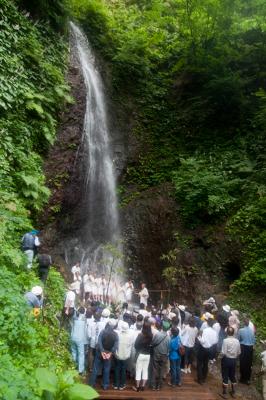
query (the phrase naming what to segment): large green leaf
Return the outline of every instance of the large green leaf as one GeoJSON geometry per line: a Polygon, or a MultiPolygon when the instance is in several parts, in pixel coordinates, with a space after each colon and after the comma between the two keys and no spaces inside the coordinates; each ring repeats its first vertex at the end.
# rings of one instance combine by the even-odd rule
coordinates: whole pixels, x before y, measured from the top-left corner
{"type": "Polygon", "coordinates": [[[82,384],[74,384],[68,391],[67,396],[68,400],[91,400],[95,399],[99,397],[99,395],[92,387],[82,384]]]}
{"type": "Polygon", "coordinates": [[[36,371],[36,378],[39,384],[40,388],[40,389],[45,390],[52,393],[56,393],[58,386],[58,380],[56,375],[45,368],[38,368],[36,371]]]}

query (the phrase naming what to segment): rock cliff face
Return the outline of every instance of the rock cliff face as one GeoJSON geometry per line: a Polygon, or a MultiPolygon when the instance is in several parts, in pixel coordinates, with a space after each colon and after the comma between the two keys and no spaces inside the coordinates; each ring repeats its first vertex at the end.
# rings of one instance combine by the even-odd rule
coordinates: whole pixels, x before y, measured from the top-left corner
{"type": "MultiPolygon", "coordinates": [[[[125,253],[127,259],[127,273],[138,283],[144,279],[149,288],[156,289],[169,289],[170,281],[162,277],[163,268],[176,266],[177,272],[175,280],[176,285],[172,289],[170,297],[178,301],[193,303],[215,293],[223,297],[223,293],[240,273],[240,251],[226,237],[223,226],[214,226],[210,229],[200,227],[194,230],[187,230],[182,225],[177,204],[173,197],[173,189],[169,183],[142,192],[121,208],[121,219],[125,253]],[[162,254],[168,254],[170,250],[175,256],[162,260],[162,254]]],[[[86,205],[83,199],[85,169],[83,161],[87,155],[82,142],[86,95],[82,76],[76,58],[72,56],[68,74],[68,78],[75,103],[67,106],[62,113],[56,143],[51,149],[45,165],[47,182],[52,194],[49,204],[41,217],[42,233],[45,246],[41,249],[50,253],[63,274],[68,277],[70,264],[75,261],[75,246],[77,246],[77,237],[85,234],[83,230],[86,205]],[[73,254],[67,255],[65,246],[71,246],[73,254]]],[[[131,133],[132,118],[126,116],[117,105],[109,101],[108,107],[111,116],[110,121],[114,158],[118,178],[127,186],[123,178],[127,159],[137,159],[139,145],[138,141],[131,133]]],[[[155,302],[159,299],[159,293],[154,293],[153,298],[155,302]]]]}

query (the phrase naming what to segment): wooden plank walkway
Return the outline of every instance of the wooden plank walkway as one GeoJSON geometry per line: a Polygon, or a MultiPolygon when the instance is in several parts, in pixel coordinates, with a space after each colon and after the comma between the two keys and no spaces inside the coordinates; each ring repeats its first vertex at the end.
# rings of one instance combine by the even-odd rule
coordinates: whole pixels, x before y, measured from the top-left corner
{"type": "Polygon", "coordinates": [[[133,391],[132,384],[128,385],[126,389],[122,391],[111,389],[105,391],[100,389],[98,386],[96,389],[100,395],[100,400],[137,400],[135,399],[144,400],[212,400],[216,400],[219,398],[216,393],[212,392],[208,386],[208,383],[201,385],[195,382],[193,375],[186,375],[182,374],[182,386],[175,388],[171,388],[166,383],[160,391],[154,391],[150,389],[146,389],[142,392],[137,392],[133,391]]]}

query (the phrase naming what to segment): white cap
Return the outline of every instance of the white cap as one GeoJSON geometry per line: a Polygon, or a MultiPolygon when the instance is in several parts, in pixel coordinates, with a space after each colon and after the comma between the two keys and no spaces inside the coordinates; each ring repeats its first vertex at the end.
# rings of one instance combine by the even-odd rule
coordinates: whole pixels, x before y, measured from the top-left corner
{"type": "Polygon", "coordinates": [[[105,308],[102,312],[102,317],[107,318],[111,315],[109,314],[111,314],[109,309],[105,308]]]}
{"type": "Polygon", "coordinates": [[[172,319],[172,318],[176,317],[176,314],[172,312],[171,311],[168,315],[168,317],[171,321],[172,319]]]}
{"type": "Polygon", "coordinates": [[[208,298],[210,299],[204,301],[203,304],[203,305],[212,304],[214,303],[215,305],[215,299],[212,297],[208,298]]]}
{"type": "Polygon", "coordinates": [[[39,296],[42,295],[43,291],[42,287],[40,286],[34,286],[31,291],[35,296],[39,296]]]}
{"type": "Polygon", "coordinates": [[[122,323],[121,321],[120,328],[122,332],[125,332],[129,330],[129,324],[127,322],[123,321],[122,323]]]}
{"type": "Polygon", "coordinates": [[[185,308],[187,308],[183,305],[179,305],[178,307],[181,311],[185,311],[185,308]]]}
{"type": "Polygon", "coordinates": [[[117,320],[113,318],[112,318],[108,321],[108,325],[113,328],[117,325],[117,320]]]}
{"type": "Polygon", "coordinates": [[[222,307],[225,312],[229,313],[231,309],[229,305],[225,305],[222,307]]]}

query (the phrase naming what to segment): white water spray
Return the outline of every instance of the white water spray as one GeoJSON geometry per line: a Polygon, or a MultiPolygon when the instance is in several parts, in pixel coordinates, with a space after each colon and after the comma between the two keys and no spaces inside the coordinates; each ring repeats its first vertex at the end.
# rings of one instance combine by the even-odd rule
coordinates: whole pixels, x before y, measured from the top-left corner
{"type": "Polygon", "coordinates": [[[88,152],[86,184],[86,200],[88,208],[88,222],[86,231],[88,246],[83,252],[81,262],[83,270],[88,269],[96,270],[100,272],[108,273],[108,262],[103,262],[106,253],[103,247],[104,243],[109,243],[121,251],[119,222],[117,198],[116,193],[116,182],[112,157],[105,102],[103,82],[96,66],[96,62],[87,39],[80,29],[75,24],[71,23],[71,27],[73,34],[76,49],[86,88],[86,109],[84,121],[84,126],[83,139],[88,152]]]}

